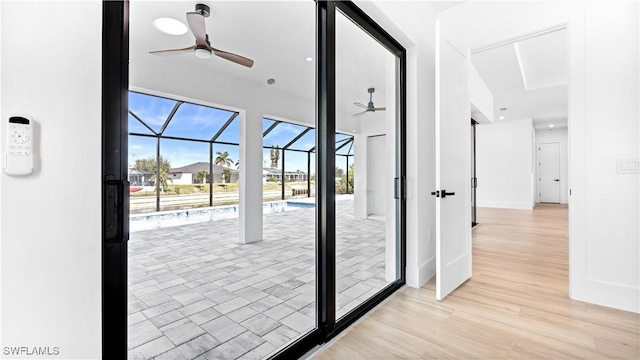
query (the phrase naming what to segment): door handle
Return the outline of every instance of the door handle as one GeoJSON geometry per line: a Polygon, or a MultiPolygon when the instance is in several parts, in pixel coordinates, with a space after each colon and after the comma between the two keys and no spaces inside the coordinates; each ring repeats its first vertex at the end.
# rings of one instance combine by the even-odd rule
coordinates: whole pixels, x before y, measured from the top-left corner
{"type": "Polygon", "coordinates": [[[446,190],[438,190],[434,192],[431,192],[431,195],[436,195],[434,196],[444,198],[447,196],[451,196],[455,195],[455,192],[446,192],[446,190]]]}
{"type": "Polygon", "coordinates": [[[441,193],[441,197],[444,198],[447,196],[451,196],[455,195],[455,192],[446,192],[446,190],[442,190],[441,193]]]}
{"type": "Polygon", "coordinates": [[[559,179],[555,179],[552,181],[558,182],[561,180],[559,179]]]}

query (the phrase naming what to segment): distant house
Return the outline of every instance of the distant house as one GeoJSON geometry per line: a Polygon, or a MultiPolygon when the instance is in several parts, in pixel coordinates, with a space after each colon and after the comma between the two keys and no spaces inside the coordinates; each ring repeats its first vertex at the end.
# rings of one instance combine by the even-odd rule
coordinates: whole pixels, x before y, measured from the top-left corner
{"type": "MultiPolygon", "coordinates": [[[[207,162],[197,162],[192,164],[177,168],[173,168],[169,170],[170,180],[171,178],[171,184],[194,184],[201,183],[195,179],[197,179],[197,174],[201,171],[205,171],[208,175],[210,170],[210,164],[207,162]]],[[[223,167],[213,164],[213,183],[224,183],[222,173],[225,168],[232,172],[228,183],[234,183],[238,182],[239,176],[238,170],[223,167]]],[[[205,182],[210,184],[210,175],[206,176],[205,182]]]]}
{"type": "Polygon", "coordinates": [[[128,180],[131,185],[140,186],[153,186],[153,180],[152,178],[154,174],[150,172],[142,170],[131,169],[129,169],[128,180]]]}
{"type": "MultiPolygon", "coordinates": [[[[282,170],[278,168],[268,167],[263,167],[263,180],[266,181],[270,179],[272,181],[281,181],[282,177],[282,170]]],[[[307,180],[307,173],[299,170],[297,171],[285,171],[285,178],[287,182],[302,182],[307,180]]]]}

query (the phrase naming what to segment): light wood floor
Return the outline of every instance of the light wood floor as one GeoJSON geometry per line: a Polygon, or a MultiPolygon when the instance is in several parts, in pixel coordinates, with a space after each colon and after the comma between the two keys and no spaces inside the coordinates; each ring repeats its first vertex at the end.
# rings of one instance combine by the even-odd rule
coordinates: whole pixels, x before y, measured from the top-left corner
{"type": "Polygon", "coordinates": [[[316,359],[500,359],[562,359],[571,358],[594,359],[640,359],[639,340],[640,317],[636,314],[570,300],[568,296],[568,240],[567,207],[560,205],[539,205],[534,211],[494,209],[478,209],[479,226],[473,230],[473,277],[440,303],[435,300],[435,284],[433,279],[420,289],[405,288],[317,355],[316,359]]]}

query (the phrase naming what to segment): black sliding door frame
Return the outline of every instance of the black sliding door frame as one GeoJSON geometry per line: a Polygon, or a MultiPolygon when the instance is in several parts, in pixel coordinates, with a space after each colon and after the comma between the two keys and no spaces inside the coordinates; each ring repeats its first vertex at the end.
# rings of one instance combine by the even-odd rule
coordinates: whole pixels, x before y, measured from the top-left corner
{"type": "MultiPolygon", "coordinates": [[[[316,176],[316,327],[273,356],[273,359],[297,359],[316,346],[327,342],[406,283],[406,277],[406,224],[405,176],[406,172],[406,50],[354,4],[348,1],[318,1],[316,8],[316,176]],[[396,149],[397,155],[396,175],[397,279],[336,322],[336,233],[335,210],[335,157],[336,115],[335,106],[336,16],[338,10],[397,57],[396,89],[397,121],[396,149]]],[[[127,181],[128,121],[129,0],[117,1],[103,0],[103,57],[102,93],[103,155],[102,167],[103,183],[102,324],[102,353],[104,359],[126,359],[128,351],[127,336],[127,291],[128,187],[127,181]]]]}
{"type": "Polygon", "coordinates": [[[128,353],[127,333],[128,296],[127,292],[128,270],[127,241],[129,237],[128,227],[129,221],[128,148],[128,89],[129,63],[129,1],[103,1],[102,69],[102,288],[102,359],[127,359],[128,353]]]}

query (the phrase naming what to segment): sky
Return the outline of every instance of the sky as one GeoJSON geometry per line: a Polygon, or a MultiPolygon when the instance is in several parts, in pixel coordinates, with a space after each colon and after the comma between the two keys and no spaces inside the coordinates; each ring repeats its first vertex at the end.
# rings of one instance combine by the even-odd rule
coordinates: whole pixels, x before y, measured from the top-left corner
{"type": "MultiPolygon", "coordinates": [[[[183,103],[178,108],[174,116],[162,134],[169,136],[210,141],[233,114],[233,112],[195,104],[183,103]]],[[[173,100],[134,92],[129,92],[129,110],[158,134],[161,130],[163,125],[177,102],[173,100]]],[[[168,139],[161,139],[160,146],[162,158],[169,159],[172,169],[198,162],[209,162],[209,143],[168,139]]],[[[263,146],[286,145],[307,128],[301,126],[284,122],[279,124],[263,138],[263,146]]],[[[129,165],[137,160],[156,156],[157,138],[129,135],[129,165]]],[[[287,151],[285,158],[285,171],[307,170],[307,153],[287,151]]],[[[237,117],[220,135],[216,141],[239,143],[239,119],[237,117]]],[[[307,150],[315,146],[315,128],[305,134],[291,146],[292,149],[307,150]]],[[[232,168],[236,168],[235,164],[239,157],[239,147],[234,145],[214,144],[214,160],[218,151],[222,152],[227,151],[233,162],[232,168]]],[[[154,133],[129,113],[129,133],[150,134],[154,133]]],[[[268,149],[263,149],[263,166],[269,167],[271,162],[268,149]]],[[[336,156],[336,166],[345,169],[347,164],[344,156],[336,156]]],[[[269,128],[275,121],[263,118],[263,131],[269,128]]],[[[315,155],[311,155],[311,174],[315,173],[315,155]]],[[[347,135],[337,134],[336,141],[347,138],[347,135]]],[[[340,153],[346,153],[349,146],[345,146],[340,153]]]]}

